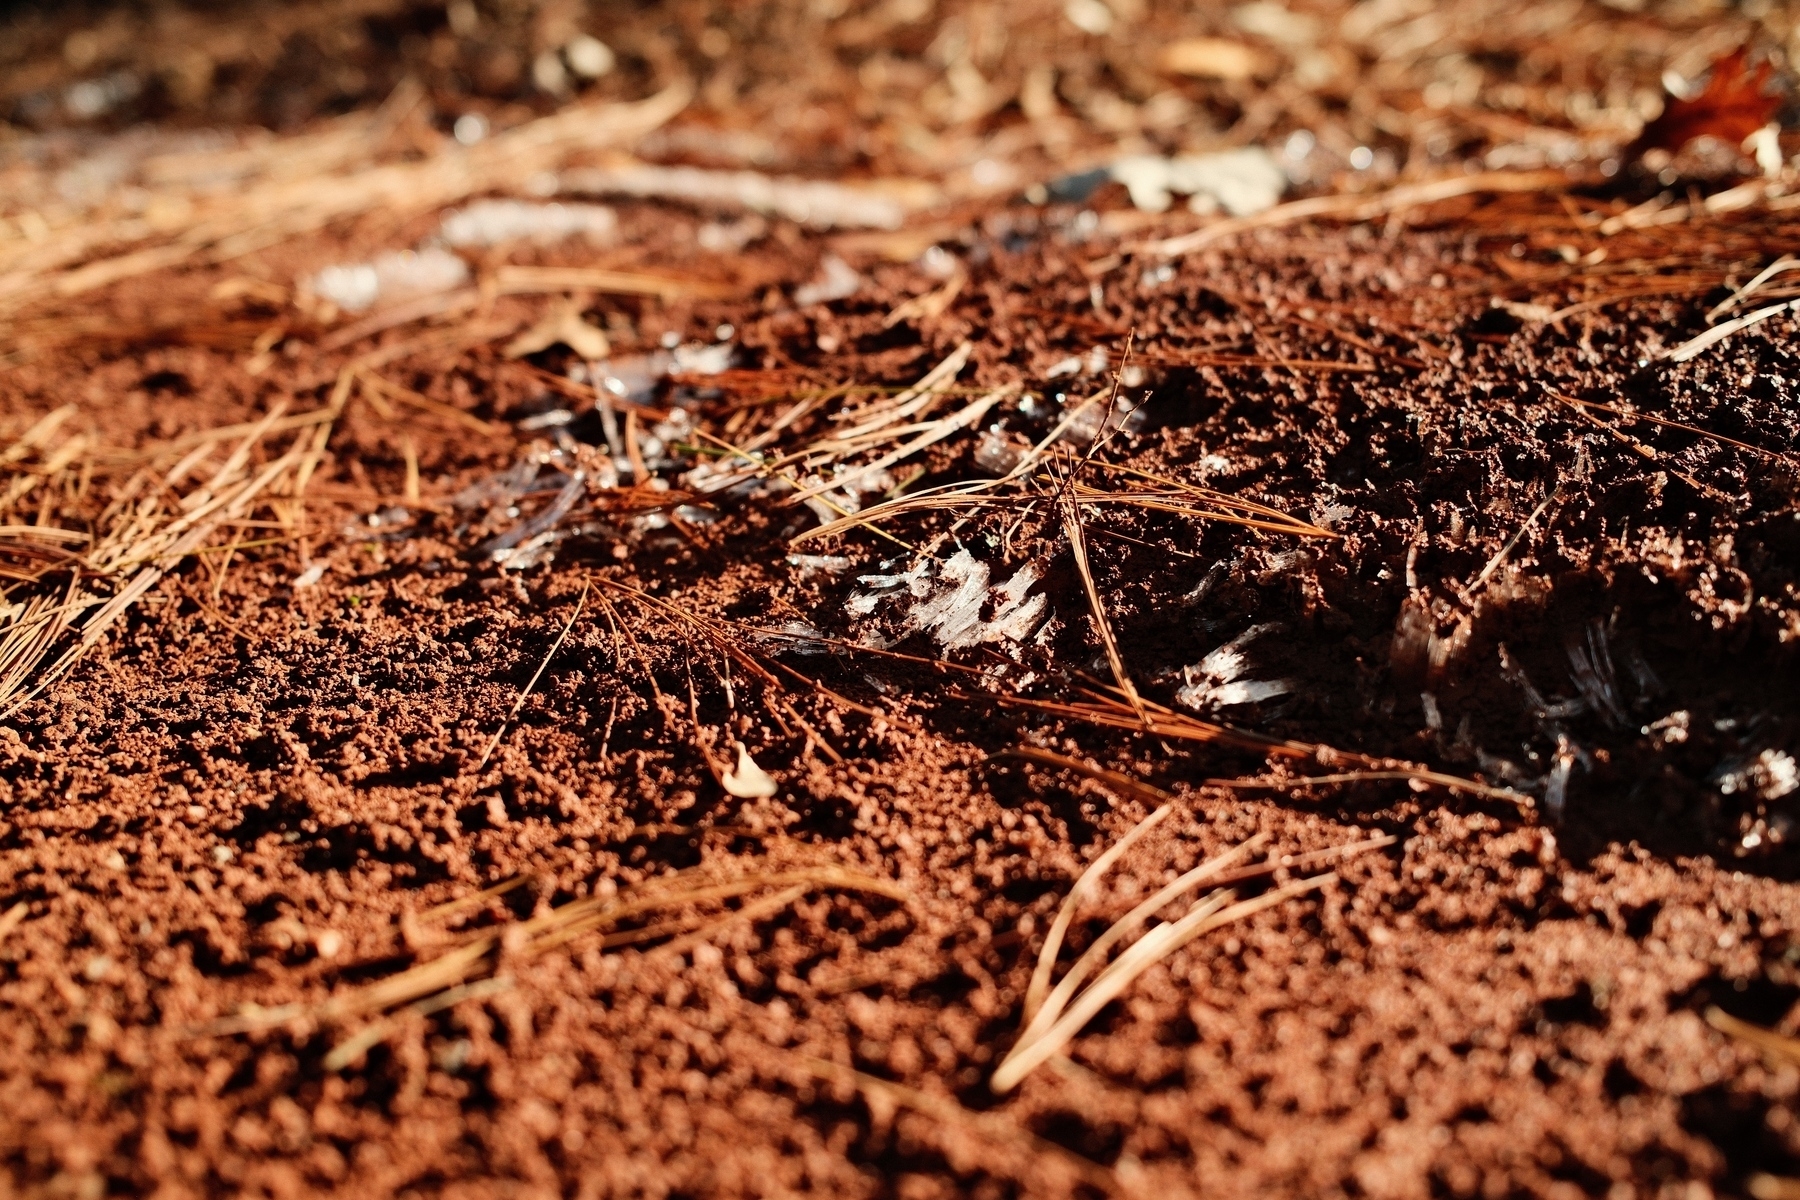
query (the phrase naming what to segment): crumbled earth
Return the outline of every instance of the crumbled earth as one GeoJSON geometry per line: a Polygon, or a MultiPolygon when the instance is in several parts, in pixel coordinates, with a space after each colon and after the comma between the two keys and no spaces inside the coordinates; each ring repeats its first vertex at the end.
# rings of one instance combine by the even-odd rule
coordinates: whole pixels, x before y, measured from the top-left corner
{"type": "MultiPolygon", "coordinates": [[[[1796,1071],[1708,1028],[1708,1007],[1788,1030],[1800,992],[1800,906],[1780,772],[1795,750],[1796,421],[1789,322],[1772,320],[1685,368],[1642,360],[1699,327],[1703,296],[1642,300],[1530,325],[1486,307],[1523,216],[1498,209],[1433,228],[1269,231],[1157,270],[1062,209],[1009,209],[968,231],[972,283],[944,317],[884,329],[886,311],[935,280],[868,262],[870,286],[836,305],[601,303],[623,348],[735,326],[737,370],[661,399],[746,438],[810,381],[905,385],[970,338],[970,387],[1020,383],[1041,399],[1000,408],[1006,431],[1040,436],[1060,402],[1110,385],[1060,360],[1134,340],[1133,415],[1103,458],[1280,507],[1334,534],[1309,540],[1139,509],[1093,511],[1088,553],[1127,667],[1146,696],[1171,705],[1197,662],[1243,633],[1244,678],[1293,681],[1283,695],[1200,714],[1250,729],[1485,778],[1523,801],[1382,781],[1234,789],[1204,780],[1273,779],[1259,754],[1101,729],[997,700],[1067,700],[1109,670],[1055,513],[902,518],[894,535],[989,563],[996,581],[1038,563],[1048,620],[1030,640],[950,649],[905,628],[894,601],[852,614],[863,576],[907,569],[909,553],[863,530],[791,548],[814,518],[767,488],[698,497],[675,522],[601,508],[547,565],[502,575],[471,551],[510,517],[457,508],[452,498],[549,442],[351,408],[309,511],[309,537],[183,568],[5,733],[0,903],[28,913],[0,945],[0,1156],[23,1194],[1037,1194],[1110,1187],[1129,1194],[1705,1196],[1800,1166],[1796,1071]],[[1025,742],[1168,788],[1178,814],[1123,859],[1071,929],[1077,952],[1156,884],[1260,831],[1284,854],[1394,834],[1397,844],[1343,861],[1329,886],[1188,945],[1154,968],[1013,1096],[989,1093],[1049,919],[1083,865],[1151,811],[1142,795],[996,754],[1025,742]],[[313,1004],[442,953],[458,937],[689,869],[720,878],[830,862],[904,885],[911,902],[827,889],[682,945],[568,946],[525,962],[503,941],[492,987],[435,1012],[407,1015],[342,1070],[323,1059],[358,1023],[299,1017],[243,1034],[208,1027],[253,1005],[313,1004]],[[1771,458],[1667,426],[1608,433],[1555,394],[1645,409],[1777,453],[1771,458]],[[717,780],[736,740],[778,781],[774,797],[736,800],[717,780]],[[957,1102],[947,1115],[860,1091],[817,1059],[957,1102]],[[425,502],[399,514],[401,432],[416,440],[425,502]],[[528,885],[439,917],[433,907],[523,874],[528,885]],[[569,633],[511,721],[506,718],[564,627],[569,633]],[[788,560],[797,551],[848,559],[838,571],[788,560]]],[[[14,424],[71,399],[111,444],[130,445],[249,417],[277,398],[322,403],[337,360],[300,353],[254,378],[231,347],[73,342],[15,369],[0,386],[14,424]]],[[[484,346],[457,358],[408,360],[398,379],[507,428],[551,405],[537,375],[484,346]]],[[[676,269],[698,217],[627,206],[616,265],[676,269]]],[[[120,323],[180,290],[200,305],[224,272],[199,269],[106,294],[120,323]]],[[[774,239],[747,252],[742,278],[804,282],[820,246],[774,239]]],[[[387,232],[377,228],[270,251],[271,267],[342,258],[387,232]]],[[[980,475],[968,435],[937,447],[916,487],[980,475]]]]}
{"type": "MultiPolygon", "coordinates": [[[[1718,1014],[1800,1036],[1800,662],[1800,400],[1793,314],[1778,315],[1682,364],[1664,357],[1761,266],[1800,247],[1796,210],[1749,208],[1599,233],[1656,189],[1629,169],[1553,195],[1468,196],[1374,221],[1262,228],[1165,261],[1148,240],[1198,220],[1137,214],[1114,183],[1073,204],[1000,198],[933,215],[929,233],[839,235],[644,201],[621,203],[613,242],[505,249],[476,264],[602,267],[726,285],[726,299],[572,298],[622,362],[675,345],[730,351],[727,370],[670,376],[634,410],[653,482],[635,481],[566,346],[508,360],[503,348],[561,298],[518,296],[344,344],[285,299],[297,278],[428,239],[438,218],[374,214],[213,266],[195,261],[12,315],[0,371],[0,436],[70,403],[94,447],[140,451],[219,426],[325,406],[354,355],[436,407],[349,403],[297,516],[268,511],[167,575],[67,674],[0,727],[0,1196],[1098,1195],[1680,1198],[1747,1195],[1756,1175],[1800,1176],[1800,1066],[1721,1033],[1718,1014]],[[1156,887],[1259,834],[1273,857],[1393,839],[1329,863],[1331,881],[1169,954],[1012,1093],[988,1085],[1018,1035],[1039,948],[1077,877],[1169,794],[1175,811],[1101,879],[1071,925],[1059,972],[1156,887]],[[979,424],[893,466],[861,503],[995,475],[1099,396],[1037,494],[804,539],[821,519],[776,478],[705,491],[732,445],[804,446],[849,410],[911,385],[966,343],[970,360],[934,416],[1008,388],[979,424]],[[1323,750],[1300,757],[1085,722],[1067,708],[1117,683],[1057,488],[1125,486],[1127,469],[1276,509],[1311,526],[1305,536],[1114,502],[1080,506],[1089,572],[1125,672],[1145,700],[1203,721],[1323,750]],[[747,879],[767,886],[643,913],[544,949],[526,935],[573,906],[747,879]],[[487,938],[492,953],[418,1005],[330,1007],[487,938]],[[493,548],[564,499],[554,542],[498,563],[493,548]],[[849,296],[799,305],[831,254],[858,277],[849,296]],[[1397,777],[1345,778],[1370,761],[1480,782],[1474,790],[1397,777]],[[738,746],[773,780],[771,796],[740,785],[738,746]]],[[[291,35],[291,59],[208,42],[219,70],[191,94],[159,74],[109,119],[306,121],[383,98],[407,72],[497,121],[522,120],[540,30],[524,6],[483,6],[489,37],[454,30],[448,8],[358,1],[291,35]],[[335,37],[348,70],[316,70],[335,37]]],[[[730,24],[726,45],[779,44],[737,92],[699,9],[664,29],[649,8],[620,21],[621,68],[589,90],[631,96],[689,62],[717,61],[702,111],[787,114],[770,169],[915,171],[941,151],[901,119],[872,139],[806,122],[813,25],[730,24]]],[[[114,17],[97,49],[28,13],[37,74],[0,84],[8,121],[56,130],[51,101],[84,72],[136,69],[136,17],[114,17]]],[[[948,54],[905,3],[843,21],[832,87],[907,92],[920,56],[948,54]]],[[[1061,34],[1064,98],[1086,112],[1142,68],[1061,34]]],[[[1192,120],[1279,125],[1248,85],[1186,82],[1192,120]]],[[[681,126],[663,158],[705,163],[721,143],[681,126]]],[[[996,78],[1028,72],[1036,42],[980,59],[996,78]]],[[[117,486],[127,470],[102,454],[83,489],[117,486]]],[[[1295,865],[1236,885],[1248,897],[1306,873],[1295,865]]]]}

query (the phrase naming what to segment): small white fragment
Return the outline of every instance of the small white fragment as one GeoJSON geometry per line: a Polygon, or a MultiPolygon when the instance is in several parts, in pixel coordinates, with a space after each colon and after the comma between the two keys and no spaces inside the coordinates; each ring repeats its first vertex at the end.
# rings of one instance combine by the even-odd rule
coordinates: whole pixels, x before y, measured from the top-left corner
{"type": "Polygon", "coordinates": [[[922,182],[906,185],[857,185],[789,177],[775,177],[752,171],[723,171],[692,167],[641,163],[624,166],[567,169],[560,178],[564,194],[619,195],[679,200],[710,208],[731,207],[788,219],[816,228],[900,228],[910,212],[933,205],[940,198],[936,188],[922,182]]]}
{"type": "Polygon", "coordinates": [[[1154,155],[1133,155],[1119,160],[1110,167],[1112,178],[1126,187],[1133,205],[1142,212],[1165,212],[1172,204],[1170,160],[1154,155]]]}
{"type": "Polygon", "coordinates": [[[1103,36],[1111,30],[1114,20],[1112,10],[1098,0],[1067,0],[1064,7],[1064,14],[1070,22],[1083,32],[1096,36],[1103,36]]]}
{"type": "Polygon", "coordinates": [[[100,116],[138,95],[142,86],[137,77],[127,72],[116,72],[103,78],[80,81],[70,86],[64,93],[64,102],[70,114],[77,119],[86,120],[100,116]]]}
{"type": "Polygon", "coordinates": [[[326,569],[324,563],[315,563],[304,571],[294,580],[293,587],[297,589],[307,588],[317,585],[323,577],[326,569]]]}
{"type": "Polygon", "coordinates": [[[419,251],[405,251],[385,254],[368,263],[335,265],[324,268],[309,280],[311,292],[347,312],[364,312],[378,302],[391,303],[410,298],[447,291],[465,283],[469,277],[468,266],[461,258],[442,248],[428,247],[419,251]]]}
{"type": "Polygon", "coordinates": [[[778,785],[751,757],[742,743],[737,743],[738,758],[736,768],[724,773],[721,780],[723,786],[728,793],[737,798],[754,799],[768,798],[778,794],[778,785]]]}
{"type": "Polygon", "coordinates": [[[459,115],[452,127],[452,135],[459,144],[466,146],[472,146],[484,140],[489,131],[488,121],[482,114],[470,112],[459,115]]]}
{"type": "Polygon", "coordinates": [[[1784,162],[1779,140],[1779,123],[1771,122],[1748,135],[1742,144],[1743,149],[1751,155],[1764,175],[1771,178],[1778,176],[1781,172],[1784,162]]]}
{"type": "Polygon", "coordinates": [[[532,415],[517,422],[517,428],[523,431],[535,431],[567,425],[574,419],[574,414],[566,408],[558,408],[532,415]]]}
{"type": "Polygon", "coordinates": [[[586,79],[595,79],[610,73],[616,65],[616,56],[609,46],[590,35],[583,34],[575,38],[564,47],[563,55],[570,69],[577,75],[586,79]]]}
{"type": "Polygon", "coordinates": [[[1271,154],[1261,147],[1246,147],[1212,154],[1179,157],[1171,160],[1171,190],[1192,195],[1210,195],[1232,216],[1239,217],[1264,211],[1278,203],[1287,184],[1286,174],[1271,154]]]}
{"type": "Polygon", "coordinates": [[[1260,702],[1291,693],[1295,687],[1293,679],[1247,681],[1240,678],[1249,667],[1245,649],[1251,641],[1277,628],[1274,624],[1263,624],[1250,627],[1231,641],[1207,654],[1200,662],[1184,671],[1190,682],[1177,692],[1177,700],[1185,706],[1199,710],[1260,702]]]}
{"type": "Polygon", "coordinates": [[[1575,761],[1575,755],[1565,742],[1554,756],[1552,768],[1547,777],[1545,793],[1545,812],[1553,822],[1561,823],[1566,807],[1568,786],[1575,761]]]}
{"type": "Polygon", "coordinates": [[[847,556],[791,554],[786,557],[789,565],[798,568],[803,579],[821,571],[833,573],[839,573],[849,569],[853,563],[847,556]]]}
{"type": "Polygon", "coordinates": [[[1427,729],[1440,732],[1444,726],[1443,717],[1435,696],[1429,692],[1422,692],[1420,698],[1427,729]]]}
{"type": "Polygon", "coordinates": [[[815,280],[796,289],[794,296],[795,304],[802,307],[844,299],[856,293],[863,285],[863,277],[841,258],[834,254],[826,254],[821,261],[819,273],[815,280]]]}
{"type": "Polygon", "coordinates": [[[335,957],[342,949],[344,945],[344,938],[342,934],[334,930],[326,929],[315,935],[314,942],[315,949],[319,957],[323,959],[330,959],[335,957]]]}
{"type": "Polygon", "coordinates": [[[1772,800],[1791,793],[1800,788],[1800,765],[1791,754],[1769,750],[1759,755],[1759,763],[1763,768],[1766,780],[1762,794],[1765,799],[1772,800]]]}
{"type": "Polygon", "coordinates": [[[1772,749],[1764,749],[1755,755],[1739,761],[1714,776],[1719,790],[1724,795],[1745,793],[1764,801],[1773,801],[1800,789],[1800,763],[1788,752],[1772,749]]]}
{"type": "Polygon", "coordinates": [[[1292,681],[1286,679],[1267,681],[1238,681],[1218,686],[1211,691],[1210,699],[1214,706],[1223,707],[1261,702],[1288,694],[1292,691],[1292,681]]]}
{"type": "Polygon", "coordinates": [[[1278,202],[1287,184],[1287,176],[1270,152],[1255,146],[1214,153],[1166,158],[1153,155],[1130,155],[1111,165],[1110,175],[1127,188],[1134,205],[1142,211],[1161,212],[1169,209],[1174,194],[1191,195],[1196,212],[1217,205],[1232,216],[1241,217],[1266,210],[1278,202]]]}
{"type": "Polygon", "coordinates": [[[1312,16],[1294,12],[1271,0],[1252,0],[1254,2],[1237,6],[1231,13],[1233,23],[1243,32],[1291,47],[1308,45],[1317,41],[1320,30],[1319,22],[1312,16]]]}
{"type": "Polygon", "coordinates": [[[947,251],[940,245],[934,244],[925,250],[918,260],[918,267],[928,275],[941,281],[954,277],[961,268],[961,260],[955,255],[947,251]]]}
{"type": "Polygon", "coordinates": [[[219,845],[212,848],[212,857],[215,863],[221,866],[229,864],[236,857],[234,852],[229,846],[219,845]]]}
{"type": "Polygon", "coordinates": [[[973,644],[980,639],[972,634],[980,624],[980,612],[987,593],[989,567],[964,550],[960,550],[940,568],[939,581],[953,585],[915,607],[907,617],[907,627],[916,632],[932,632],[938,641],[947,648],[973,644]]]}
{"type": "Polygon", "coordinates": [[[674,372],[689,374],[717,374],[730,368],[735,348],[731,342],[717,342],[709,345],[696,342],[679,345],[672,352],[674,372]]]}
{"type": "Polygon", "coordinates": [[[107,977],[111,972],[114,966],[113,960],[105,955],[96,955],[88,960],[83,969],[83,975],[89,982],[98,983],[107,977]]]}
{"type": "Polygon", "coordinates": [[[766,220],[759,215],[753,213],[745,217],[730,221],[710,221],[700,226],[696,232],[696,241],[702,249],[716,253],[737,252],[766,233],[768,228],[766,220]]]}
{"type": "Polygon", "coordinates": [[[855,616],[869,616],[882,600],[898,594],[902,585],[917,602],[905,616],[905,627],[913,633],[929,633],[944,649],[965,649],[982,643],[1022,642],[1041,623],[1049,602],[1045,594],[1029,595],[1042,573],[1036,563],[1026,563],[1007,581],[989,590],[990,568],[964,549],[940,565],[936,573],[935,595],[929,558],[904,575],[858,577],[873,590],[852,595],[845,606],[855,616]],[[991,593],[994,603],[992,617],[984,622],[980,614],[991,593]]]}
{"type": "Polygon", "coordinates": [[[372,263],[335,265],[324,268],[313,277],[310,284],[311,290],[318,296],[349,312],[363,312],[374,304],[380,292],[380,280],[372,263]]]}
{"type": "Polygon", "coordinates": [[[565,95],[569,89],[568,73],[562,61],[553,50],[544,50],[533,61],[531,71],[533,83],[542,91],[556,95],[565,95]]]}
{"type": "Polygon", "coordinates": [[[1023,641],[1037,626],[1048,604],[1047,596],[1041,593],[1031,596],[1029,591],[1038,581],[1041,571],[1036,563],[1027,563],[1009,580],[993,589],[996,605],[992,618],[978,631],[978,640],[985,642],[1006,641],[1023,641]]]}
{"type": "Polygon", "coordinates": [[[476,201],[445,216],[439,230],[448,245],[485,247],[521,240],[545,246],[579,235],[594,243],[610,240],[617,230],[617,217],[610,207],[592,204],[536,203],[513,200],[493,199],[476,201]]]}
{"type": "Polygon", "coordinates": [[[846,608],[852,615],[863,617],[870,615],[881,601],[903,587],[915,598],[923,598],[929,590],[931,560],[925,559],[905,573],[890,575],[866,575],[858,577],[858,582],[869,588],[866,592],[853,594],[846,602],[846,608]]]}
{"type": "Polygon", "coordinates": [[[1352,507],[1331,501],[1315,508],[1312,514],[1314,523],[1328,529],[1333,529],[1355,515],[1356,510],[1352,507]]]}

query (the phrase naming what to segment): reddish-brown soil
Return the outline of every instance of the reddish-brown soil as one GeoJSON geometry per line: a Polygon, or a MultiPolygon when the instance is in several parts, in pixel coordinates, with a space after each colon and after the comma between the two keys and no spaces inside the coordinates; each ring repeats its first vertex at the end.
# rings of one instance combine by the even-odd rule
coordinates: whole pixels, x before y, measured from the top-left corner
{"type": "MultiPolygon", "coordinates": [[[[622,356],[732,328],[733,372],[666,383],[656,400],[711,435],[747,441],[810,388],[910,385],[966,339],[975,347],[962,387],[1022,386],[983,422],[1024,445],[1108,377],[1060,366],[1102,347],[1139,414],[1096,456],[1282,509],[1335,535],[1306,540],[1137,508],[1094,505],[1086,519],[1090,566],[1135,686],[1173,708],[1187,668],[1255,626],[1242,679],[1293,681],[1285,695],[1199,714],[1272,735],[1480,779],[1521,799],[1390,780],[1282,784],[1339,768],[1090,725],[1017,702],[1063,703],[1111,679],[1089,600],[1056,507],[906,516],[885,527],[791,546],[817,519],[770,487],[692,496],[669,520],[648,488],[587,491],[550,564],[501,574],[476,548],[551,503],[559,482],[492,507],[455,498],[557,442],[518,423],[568,401],[543,383],[572,364],[560,348],[508,363],[501,338],[401,359],[386,375],[505,432],[350,406],[310,492],[304,536],[188,561],[77,666],[0,730],[0,912],[26,906],[0,944],[0,1195],[498,1196],[959,1195],[1701,1197],[1744,1194],[1752,1175],[1800,1176],[1800,1068],[1716,1031],[1707,1011],[1800,1034],[1800,863],[1791,844],[1800,735],[1800,407],[1792,316],[1773,319],[1680,366],[1658,356],[1704,327],[1703,311],[1800,238],[1786,212],[1707,218],[1609,242],[1628,279],[1591,266],[1591,221],[1644,198],[1629,179],[1581,196],[1458,200],[1402,223],[1261,230],[1167,264],[1141,251],[1115,188],[1081,207],[1007,202],[960,214],[942,240],[971,276],[942,316],[885,321],[942,277],[835,242],[870,282],[845,301],[795,308],[831,240],[780,224],[728,260],[698,247],[703,213],[623,203],[616,247],[543,251],[539,258],[739,284],[741,300],[585,302],[622,356]],[[1178,812],[1123,858],[1073,924],[1064,965],[1156,886],[1260,831],[1278,856],[1393,835],[1393,845],[1338,862],[1335,882],[1195,941],[1155,966],[1014,1094],[992,1094],[1048,924],[1081,870],[1154,808],[1144,793],[1007,755],[1027,744],[1166,788],[1178,812]],[[825,866],[900,885],[896,895],[827,887],[735,919],[714,903],[696,936],[529,949],[518,930],[579,899],[825,866]],[[963,551],[1004,579],[1035,563],[1049,620],[1027,640],[950,649],[903,625],[907,591],[851,609],[867,581],[963,551]],[[326,1058],[375,1016],[333,1019],[317,1006],[464,946],[480,930],[500,938],[469,992],[397,1019],[345,1065],[326,1058]],[[740,741],[776,780],[774,797],[737,800],[719,782],[740,741]],[[1548,323],[1491,302],[1602,300],[1548,323]],[[405,504],[404,435],[418,451],[423,503],[405,504]],[[1707,432],[1630,422],[1580,400],[1645,411],[1707,432]],[[444,913],[438,907],[523,876],[523,887],[444,913]]],[[[45,313],[106,318],[41,340],[0,378],[6,433],[69,401],[104,445],[131,447],[326,399],[347,356],[299,328],[263,374],[243,366],[271,311],[213,297],[228,278],[278,279],[418,241],[431,227],[376,216],[225,265],[159,272],[45,313]]],[[[911,489],[992,474],[967,433],[933,447],[911,489]]],[[[567,427],[569,462],[606,440],[586,411],[567,427]]],[[[513,296],[490,315],[517,330],[546,306],[513,296]]],[[[657,474],[678,491],[701,456],[690,445],[657,474]]]]}

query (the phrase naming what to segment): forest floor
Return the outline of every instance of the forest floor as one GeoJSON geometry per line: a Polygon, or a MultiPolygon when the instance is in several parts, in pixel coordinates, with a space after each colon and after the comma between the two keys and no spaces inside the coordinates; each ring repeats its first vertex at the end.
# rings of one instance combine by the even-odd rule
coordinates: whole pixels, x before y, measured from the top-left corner
{"type": "Polygon", "coordinates": [[[1246,4],[1223,30],[1134,4],[1077,0],[1039,15],[1058,55],[1021,37],[983,58],[990,9],[771,7],[728,33],[679,5],[597,31],[617,61],[583,92],[579,7],[383,3],[239,9],[201,38],[176,6],[21,17],[0,160],[0,813],[0,1195],[1018,1195],[1775,1197],[1800,1195],[1800,686],[1800,369],[1782,255],[1800,252],[1800,181],[1716,141],[1643,155],[1650,111],[1620,132],[1568,124],[1574,76],[1647,80],[1696,45],[1687,75],[1775,32],[1746,18],[1582,7],[1553,75],[1480,46],[1550,36],[1546,8],[1315,11],[1246,4]],[[1175,153],[1200,145],[1273,146],[1284,203],[1156,211],[1120,158],[1175,153]],[[216,57],[201,82],[136,62],[179,44],[216,57]],[[1433,93],[1452,49],[1490,73],[1470,97],[1433,93]],[[1204,69],[1138,78],[1179,33],[1204,69]],[[923,95],[913,125],[888,94],[923,95]]]}

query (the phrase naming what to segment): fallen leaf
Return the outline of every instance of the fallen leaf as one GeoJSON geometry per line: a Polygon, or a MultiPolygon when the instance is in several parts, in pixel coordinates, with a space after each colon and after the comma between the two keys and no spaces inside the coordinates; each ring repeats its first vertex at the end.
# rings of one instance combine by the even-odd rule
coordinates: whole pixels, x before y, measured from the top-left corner
{"type": "Polygon", "coordinates": [[[724,773],[721,779],[724,789],[732,796],[745,799],[760,799],[774,796],[779,789],[775,781],[755,763],[741,742],[737,746],[738,760],[735,768],[724,773]]]}
{"type": "Polygon", "coordinates": [[[587,323],[581,318],[579,305],[570,298],[555,303],[542,319],[514,339],[505,349],[505,357],[514,359],[538,352],[557,344],[564,345],[586,360],[598,360],[610,357],[610,343],[603,331],[587,323]]]}
{"type": "Polygon", "coordinates": [[[1632,148],[1637,155],[1655,147],[1676,153],[1696,137],[1710,135],[1735,147],[1771,121],[1781,104],[1781,97],[1764,93],[1772,68],[1766,59],[1749,71],[1746,49],[1741,47],[1713,64],[1706,88],[1696,97],[1671,100],[1661,115],[1645,127],[1632,148]]]}

